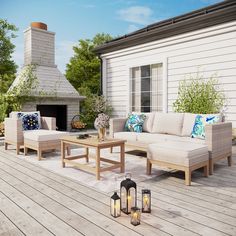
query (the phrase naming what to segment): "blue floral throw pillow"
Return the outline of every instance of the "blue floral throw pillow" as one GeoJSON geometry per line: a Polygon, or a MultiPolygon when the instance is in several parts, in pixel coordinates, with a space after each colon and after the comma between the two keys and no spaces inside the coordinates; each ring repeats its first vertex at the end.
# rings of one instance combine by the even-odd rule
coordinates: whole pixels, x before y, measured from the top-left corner
{"type": "Polygon", "coordinates": [[[24,131],[31,130],[36,130],[40,129],[40,118],[39,113],[35,112],[36,113],[27,113],[29,114],[21,113],[19,111],[18,115],[18,119],[19,117],[22,121],[22,127],[24,131]]]}
{"type": "Polygon", "coordinates": [[[210,115],[205,117],[201,115],[197,115],[195,119],[195,122],[193,128],[191,137],[194,138],[205,139],[205,125],[208,124],[212,124],[216,123],[220,121],[220,116],[214,115],[210,115]]]}
{"type": "Polygon", "coordinates": [[[128,117],[128,118],[125,125],[125,131],[134,132],[136,132],[141,133],[142,131],[144,121],[146,117],[144,114],[139,115],[137,114],[130,114],[128,117]]]}

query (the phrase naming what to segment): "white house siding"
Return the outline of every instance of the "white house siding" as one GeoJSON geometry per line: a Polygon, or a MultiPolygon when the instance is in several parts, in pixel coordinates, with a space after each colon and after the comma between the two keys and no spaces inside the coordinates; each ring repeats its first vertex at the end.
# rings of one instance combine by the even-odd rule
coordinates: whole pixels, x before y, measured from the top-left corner
{"type": "Polygon", "coordinates": [[[177,97],[177,94],[179,81],[190,75],[194,76],[198,73],[207,79],[212,75],[216,74],[219,81],[222,85],[222,87],[228,100],[228,106],[226,112],[226,119],[233,122],[233,126],[236,126],[236,21],[232,22],[172,37],[163,39],[153,42],[105,54],[102,55],[104,67],[103,73],[104,81],[103,87],[104,93],[114,109],[113,116],[126,116],[129,111],[129,68],[142,65],[153,64],[163,62],[164,80],[165,88],[167,95],[163,102],[164,107],[166,103],[166,111],[171,112],[173,103],[177,97]]]}

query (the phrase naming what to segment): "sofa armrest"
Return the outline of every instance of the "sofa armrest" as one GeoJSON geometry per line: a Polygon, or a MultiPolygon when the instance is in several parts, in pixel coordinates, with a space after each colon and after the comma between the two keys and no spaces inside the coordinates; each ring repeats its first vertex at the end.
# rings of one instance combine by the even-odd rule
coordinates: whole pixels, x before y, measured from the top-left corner
{"type": "Polygon", "coordinates": [[[124,131],[124,129],[127,118],[112,118],[111,120],[110,118],[109,124],[110,122],[109,127],[110,127],[109,130],[109,135],[112,137],[114,137],[114,133],[116,132],[120,132],[124,131]]]}
{"type": "Polygon", "coordinates": [[[8,141],[12,142],[16,144],[23,144],[23,133],[22,124],[21,120],[12,118],[5,118],[4,122],[5,134],[5,140],[8,141]]]}
{"type": "Polygon", "coordinates": [[[206,125],[205,129],[206,135],[206,144],[208,145],[208,149],[210,154],[210,158],[216,158],[225,155],[231,155],[232,153],[232,123],[228,122],[223,122],[219,123],[206,125]]]}
{"type": "Polygon", "coordinates": [[[56,118],[52,117],[41,117],[41,127],[42,129],[51,130],[56,130],[56,118]]]}

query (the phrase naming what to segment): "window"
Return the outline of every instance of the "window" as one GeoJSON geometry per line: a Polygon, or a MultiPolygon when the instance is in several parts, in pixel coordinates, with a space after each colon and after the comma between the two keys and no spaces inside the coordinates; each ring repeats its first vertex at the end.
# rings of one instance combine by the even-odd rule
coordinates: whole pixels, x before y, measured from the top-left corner
{"type": "Polygon", "coordinates": [[[147,65],[138,67],[134,67],[130,69],[131,91],[131,111],[138,112],[143,112],[162,111],[163,109],[162,103],[163,91],[162,92],[163,74],[162,70],[163,68],[162,63],[157,64],[147,65]]]}

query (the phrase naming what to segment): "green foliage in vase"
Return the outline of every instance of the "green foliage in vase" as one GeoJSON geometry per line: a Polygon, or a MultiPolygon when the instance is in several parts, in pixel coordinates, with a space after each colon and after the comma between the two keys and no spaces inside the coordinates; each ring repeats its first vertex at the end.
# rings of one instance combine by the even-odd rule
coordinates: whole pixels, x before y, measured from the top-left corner
{"type": "Polygon", "coordinates": [[[219,87],[221,87],[218,81],[213,74],[210,79],[206,80],[201,76],[197,75],[196,77],[190,76],[186,80],[180,81],[178,91],[178,96],[176,100],[173,104],[173,108],[175,112],[186,112],[198,114],[207,114],[218,113],[223,112],[223,109],[226,104],[226,98],[224,94],[219,87]]]}
{"type": "Polygon", "coordinates": [[[17,27],[7,22],[6,20],[0,19],[0,93],[1,95],[7,92],[8,89],[15,78],[17,67],[15,63],[12,59],[12,53],[14,52],[15,46],[12,42],[12,40],[17,36],[13,33],[17,31],[17,27]]]}
{"type": "Polygon", "coordinates": [[[110,116],[112,112],[112,107],[104,97],[105,96],[101,96],[94,94],[92,94],[88,89],[87,92],[84,91],[86,98],[81,104],[80,118],[82,122],[86,123],[88,128],[94,128],[94,122],[99,113],[103,113],[110,116]]]}
{"type": "Polygon", "coordinates": [[[74,56],[69,60],[71,61],[67,64],[66,73],[66,77],[75,88],[79,91],[81,95],[86,95],[82,93],[84,89],[88,89],[92,94],[99,94],[100,90],[100,61],[98,57],[94,52],[94,48],[112,39],[111,35],[102,33],[103,34],[97,34],[93,39],[79,40],[79,44],[73,47],[74,52],[74,56]]]}

